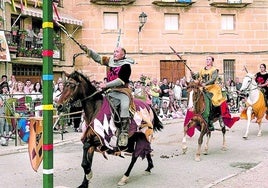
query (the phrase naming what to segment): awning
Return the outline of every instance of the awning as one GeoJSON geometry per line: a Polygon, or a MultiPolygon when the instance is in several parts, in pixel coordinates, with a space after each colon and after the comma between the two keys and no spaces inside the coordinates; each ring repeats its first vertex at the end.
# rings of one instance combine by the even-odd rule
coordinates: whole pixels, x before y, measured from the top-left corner
{"type": "MultiPolygon", "coordinates": [[[[75,18],[67,14],[62,13],[58,10],[59,19],[55,13],[54,11],[53,14],[53,19],[59,22],[65,23],[69,24],[82,26],[82,21],[75,18]]],[[[41,9],[37,8],[29,7],[23,7],[23,10],[21,11],[22,15],[28,15],[30,16],[42,18],[43,17],[42,15],[43,13],[41,9]]],[[[18,8],[20,8],[20,5],[18,4],[15,6],[18,8]]]]}

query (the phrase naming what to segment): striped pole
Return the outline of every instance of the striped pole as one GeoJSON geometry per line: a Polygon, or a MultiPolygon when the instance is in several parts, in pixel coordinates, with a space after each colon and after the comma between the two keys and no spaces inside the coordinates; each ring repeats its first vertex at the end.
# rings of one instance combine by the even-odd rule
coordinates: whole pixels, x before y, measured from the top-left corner
{"type": "Polygon", "coordinates": [[[53,147],[53,90],[50,88],[53,88],[53,40],[51,36],[53,36],[53,17],[52,0],[43,0],[43,22],[42,26],[43,30],[43,50],[42,54],[43,58],[43,73],[42,77],[43,83],[43,138],[43,188],[53,188],[53,147]]]}

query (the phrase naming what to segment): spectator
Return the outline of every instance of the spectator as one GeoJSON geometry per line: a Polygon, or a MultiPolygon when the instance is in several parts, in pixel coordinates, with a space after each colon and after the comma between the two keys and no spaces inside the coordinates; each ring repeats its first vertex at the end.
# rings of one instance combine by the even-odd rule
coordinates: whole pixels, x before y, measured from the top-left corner
{"type": "Polygon", "coordinates": [[[157,78],[153,78],[150,88],[150,91],[152,99],[152,105],[156,110],[160,108],[160,102],[161,104],[160,98],[161,90],[157,82],[157,78]]]}
{"type": "Polygon", "coordinates": [[[162,84],[163,83],[160,87],[161,91],[162,104],[165,100],[167,102],[167,106],[169,106],[170,99],[169,98],[169,89],[170,89],[169,87],[167,78],[163,78],[162,84]]]}
{"type": "Polygon", "coordinates": [[[20,81],[18,82],[17,83],[17,89],[14,89],[12,92],[13,98],[20,99],[24,97],[25,96],[24,89],[24,83],[20,81]]]}
{"type": "Polygon", "coordinates": [[[40,82],[35,82],[34,87],[33,85],[33,90],[31,94],[34,94],[32,95],[31,96],[34,102],[35,101],[39,101],[43,98],[42,91],[42,86],[40,82]]]}
{"type": "Polygon", "coordinates": [[[180,84],[182,91],[182,98],[187,98],[187,84],[186,79],[185,77],[181,78],[180,83],[180,84]]]}
{"type": "Polygon", "coordinates": [[[0,85],[1,85],[5,82],[7,82],[7,76],[6,75],[2,75],[0,85]]]}
{"type": "Polygon", "coordinates": [[[24,93],[27,94],[31,94],[32,90],[33,90],[33,86],[30,80],[31,79],[27,79],[24,87],[24,93]]]}
{"type": "Polygon", "coordinates": [[[56,104],[57,102],[58,101],[61,94],[63,90],[64,86],[63,87],[63,82],[59,82],[57,85],[57,89],[53,94],[53,100],[56,104]]]}
{"type": "MultiPolygon", "coordinates": [[[[2,91],[0,97],[0,116],[5,116],[5,110],[6,112],[5,106],[5,102],[9,97],[8,87],[8,83],[6,82],[5,81],[2,85],[2,91]]],[[[9,127],[8,123],[4,117],[0,117],[0,137],[5,136],[7,136],[7,133],[9,133],[9,127]]]]}
{"type": "Polygon", "coordinates": [[[175,83],[173,90],[174,94],[175,100],[180,104],[182,97],[182,89],[180,84],[180,80],[177,80],[175,83]]]}
{"type": "Polygon", "coordinates": [[[26,48],[30,49],[34,47],[33,45],[34,37],[38,38],[38,37],[34,32],[32,29],[32,25],[28,25],[28,28],[26,29],[27,33],[27,35],[25,39],[26,44],[26,48]]]}
{"type": "Polygon", "coordinates": [[[13,88],[14,90],[15,85],[17,82],[15,75],[11,75],[10,80],[8,81],[9,91],[12,92],[13,88]]]}
{"type": "Polygon", "coordinates": [[[145,96],[144,89],[140,81],[139,82],[138,80],[134,86],[134,97],[137,98],[142,99],[140,100],[145,100],[145,96]]]}
{"type": "Polygon", "coordinates": [[[56,83],[54,83],[54,91],[55,93],[58,89],[58,84],[63,82],[63,81],[62,77],[60,77],[58,78],[56,83]]]}
{"type": "Polygon", "coordinates": [[[145,102],[149,105],[151,106],[152,104],[152,99],[151,95],[152,95],[150,90],[150,86],[148,83],[145,87],[144,91],[145,97],[145,102]]]}
{"type": "Polygon", "coordinates": [[[41,48],[43,43],[43,30],[44,29],[40,28],[39,33],[37,35],[37,40],[36,45],[37,43],[37,48],[41,48]]]}
{"type": "Polygon", "coordinates": [[[236,76],[235,81],[236,90],[239,91],[242,85],[242,84],[239,79],[239,77],[237,77],[236,76]]]}
{"type": "Polygon", "coordinates": [[[166,100],[162,102],[162,105],[160,109],[159,116],[161,119],[162,117],[162,120],[168,119],[172,118],[172,115],[167,102],[166,100]]]}

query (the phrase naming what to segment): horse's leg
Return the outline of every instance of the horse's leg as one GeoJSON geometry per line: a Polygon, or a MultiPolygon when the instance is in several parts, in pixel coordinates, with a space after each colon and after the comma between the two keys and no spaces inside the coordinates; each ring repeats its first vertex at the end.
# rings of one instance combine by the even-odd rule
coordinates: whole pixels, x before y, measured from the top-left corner
{"type": "Polygon", "coordinates": [[[137,160],[138,156],[137,158],[134,153],[133,151],[131,162],[127,170],[123,176],[119,181],[117,185],[121,186],[126,184],[129,178],[130,173],[134,165],[137,160]]]}
{"type": "Polygon", "coordinates": [[[92,178],[92,174],[93,175],[91,170],[93,157],[95,148],[94,146],[91,146],[91,144],[87,142],[83,144],[83,156],[82,163],[81,165],[84,171],[84,178],[82,184],[77,188],[88,188],[90,182],[88,181],[92,178]]]}
{"type": "Polygon", "coordinates": [[[261,122],[257,124],[259,125],[259,128],[257,136],[259,137],[262,136],[262,126],[261,122]]]}
{"type": "Polygon", "coordinates": [[[184,135],[182,141],[182,152],[184,155],[187,151],[187,147],[188,148],[186,144],[186,140],[187,134],[186,136],[186,131],[184,131],[184,135]]]}
{"type": "Polygon", "coordinates": [[[148,164],[148,166],[146,170],[145,171],[146,176],[147,175],[151,174],[151,169],[154,167],[152,157],[151,159],[151,155],[149,152],[146,156],[148,164]]]}
{"type": "Polygon", "coordinates": [[[247,113],[246,111],[247,115],[247,124],[246,131],[243,137],[245,139],[247,139],[249,131],[250,122],[251,122],[252,108],[250,105],[247,109],[247,113]]]}
{"type": "Polygon", "coordinates": [[[204,148],[203,154],[206,155],[208,155],[208,147],[211,135],[211,132],[207,134],[206,138],[206,142],[204,148]]]}
{"type": "Polygon", "coordinates": [[[187,126],[186,124],[184,127],[184,135],[182,141],[182,153],[185,154],[186,153],[188,148],[186,144],[187,133],[188,129],[194,126],[195,126],[195,122],[191,120],[190,121],[187,126]]]}
{"type": "Polygon", "coordinates": [[[203,141],[203,138],[205,134],[207,131],[206,129],[208,128],[206,127],[204,122],[203,122],[199,124],[201,125],[201,130],[200,135],[198,139],[198,147],[195,157],[195,161],[199,162],[200,160],[201,162],[201,157],[200,159],[201,153],[201,149],[203,141]]]}
{"type": "Polygon", "coordinates": [[[226,141],[226,137],[225,136],[226,132],[226,128],[223,121],[221,117],[220,116],[219,121],[220,125],[223,136],[223,142],[221,150],[226,151],[227,150],[226,141]]]}

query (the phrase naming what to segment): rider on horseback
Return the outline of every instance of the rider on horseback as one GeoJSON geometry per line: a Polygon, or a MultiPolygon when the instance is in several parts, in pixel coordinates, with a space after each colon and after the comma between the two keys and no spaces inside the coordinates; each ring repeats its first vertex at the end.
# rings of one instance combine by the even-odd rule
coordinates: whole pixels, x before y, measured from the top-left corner
{"type": "Polygon", "coordinates": [[[131,58],[126,58],[126,51],[123,47],[118,47],[114,50],[113,57],[102,56],[90,49],[83,45],[83,50],[96,62],[102,65],[109,67],[107,74],[107,83],[101,83],[100,86],[101,89],[106,89],[111,88],[111,91],[109,91],[108,96],[112,97],[115,102],[117,101],[117,105],[120,105],[120,113],[121,123],[120,132],[117,143],[121,150],[125,150],[128,143],[128,133],[130,121],[129,107],[130,107],[132,96],[131,91],[128,87],[129,80],[131,73],[131,64],[134,64],[134,60],[130,59],[131,58]]]}
{"type": "MultiPolygon", "coordinates": [[[[193,79],[195,80],[199,79],[199,80],[203,87],[204,87],[206,96],[210,99],[210,109],[212,109],[212,105],[215,107],[219,106],[226,100],[223,96],[222,94],[221,87],[217,84],[215,83],[218,78],[218,74],[219,70],[214,67],[213,66],[214,58],[210,56],[208,56],[206,60],[206,66],[199,71],[201,72],[194,74],[192,71],[191,74],[193,79]]],[[[209,130],[213,131],[214,130],[213,121],[212,117],[210,116],[206,118],[205,119],[208,124],[208,126],[209,130]]]]}
{"type": "MultiPolygon", "coordinates": [[[[266,105],[267,109],[268,108],[268,74],[266,70],[266,66],[265,64],[261,64],[260,67],[260,72],[258,72],[255,76],[255,80],[258,85],[261,89],[261,90],[263,93],[265,97],[266,105]]],[[[268,114],[268,110],[266,112],[266,114],[268,114]]]]}

